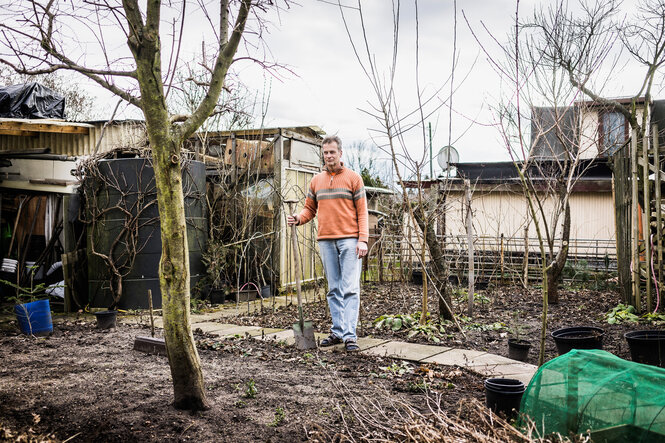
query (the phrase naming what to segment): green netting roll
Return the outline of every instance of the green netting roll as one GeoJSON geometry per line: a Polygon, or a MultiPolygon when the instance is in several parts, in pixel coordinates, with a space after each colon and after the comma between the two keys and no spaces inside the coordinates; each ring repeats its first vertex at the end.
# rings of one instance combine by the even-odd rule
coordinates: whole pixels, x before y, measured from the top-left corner
{"type": "Polygon", "coordinates": [[[631,443],[658,441],[665,441],[665,369],[627,361],[601,350],[573,350],[544,364],[533,377],[522,399],[520,411],[532,419],[541,436],[557,433],[564,435],[591,432],[593,441],[625,441],[620,436],[625,434],[629,436],[631,443]],[[608,439],[606,435],[614,436],[608,439]]]}

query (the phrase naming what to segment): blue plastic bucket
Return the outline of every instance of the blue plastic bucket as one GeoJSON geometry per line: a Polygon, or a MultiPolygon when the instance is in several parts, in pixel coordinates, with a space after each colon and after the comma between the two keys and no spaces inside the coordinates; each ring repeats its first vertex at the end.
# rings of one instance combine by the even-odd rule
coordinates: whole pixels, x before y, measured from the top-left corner
{"type": "Polygon", "coordinates": [[[45,299],[23,304],[15,305],[15,311],[21,331],[25,334],[38,335],[47,334],[53,330],[49,299],[45,299]]]}

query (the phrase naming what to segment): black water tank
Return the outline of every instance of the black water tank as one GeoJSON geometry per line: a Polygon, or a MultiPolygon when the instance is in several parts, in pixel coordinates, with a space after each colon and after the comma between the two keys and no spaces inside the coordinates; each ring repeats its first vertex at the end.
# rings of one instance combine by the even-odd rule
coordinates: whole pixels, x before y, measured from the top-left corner
{"type": "MultiPolygon", "coordinates": [[[[93,254],[91,241],[95,241],[95,250],[107,255],[112,244],[127,221],[125,214],[118,206],[138,217],[137,253],[130,271],[123,279],[123,295],[118,305],[120,309],[148,308],[148,289],[152,290],[153,308],[161,308],[161,294],[159,284],[158,268],[161,255],[161,237],[153,166],[150,161],[143,158],[124,158],[100,160],[98,164],[99,174],[103,179],[86,180],[87,194],[94,192],[97,208],[108,210],[96,220],[95,227],[88,225],[88,275],[89,301],[91,307],[110,307],[114,300],[110,289],[108,266],[102,258],[93,254]]],[[[190,265],[190,283],[192,288],[205,276],[205,268],[201,258],[207,242],[207,225],[205,195],[205,163],[190,161],[184,165],[182,174],[190,265]]],[[[124,245],[120,245],[114,252],[116,259],[123,260],[124,245]]],[[[94,204],[89,198],[85,205],[94,204]]]]}

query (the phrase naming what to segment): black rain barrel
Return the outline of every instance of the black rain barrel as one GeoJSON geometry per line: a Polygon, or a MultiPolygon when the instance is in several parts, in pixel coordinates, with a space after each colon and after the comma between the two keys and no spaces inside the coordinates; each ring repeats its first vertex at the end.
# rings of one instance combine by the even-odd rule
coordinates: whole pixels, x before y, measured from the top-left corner
{"type": "MultiPolygon", "coordinates": [[[[90,242],[94,238],[96,249],[104,253],[108,252],[112,243],[126,221],[124,213],[118,209],[111,209],[119,205],[135,215],[139,212],[138,227],[137,254],[130,272],[123,279],[123,295],[117,307],[121,309],[148,309],[148,290],[152,290],[153,308],[161,308],[161,294],[159,284],[158,267],[161,256],[161,238],[153,167],[149,160],[142,158],[101,159],[98,164],[99,174],[108,184],[104,185],[98,180],[88,182],[85,186],[96,185],[95,193],[98,207],[110,209],[103,217],[97,218],[95,230],[88,224],[88,285],[90,306],[106,308],[112,306],[113,298],[109,285],[107,264],[100,257],[93,255],[90,242]]],[[[205,163],[189,160],[184,165],[182,174],[190,265],[190,282],[192,289],[205,275],[205,268],[201,258],[207,242],[207,225],[205,195],[205,163]]]]}

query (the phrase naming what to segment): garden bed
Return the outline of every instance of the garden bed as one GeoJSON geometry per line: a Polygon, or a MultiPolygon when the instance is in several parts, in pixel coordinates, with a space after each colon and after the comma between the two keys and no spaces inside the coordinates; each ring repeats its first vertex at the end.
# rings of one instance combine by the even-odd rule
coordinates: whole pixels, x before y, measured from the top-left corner
{"type": "Polygon", "coordinates": [[[385,400],[386,407],[401,402],[427,413],[424,390],[442,394],[442,408],[456,414],[461,398],[483,400],[482,378],[456,368],[412,365],[389,359],[317,351],[305,352],[286,346],[254,340],[221,340],[204,336],[197,337],[211,410],[195,414],[175,410],[171,405],[173,393],[166,357],[144,354],[131,349],[136,335],[146,335],[145,329],[123,325],[112,331],[95,330],[94,320],[80,321],[55,324],[53,335],[38,339],[18,334],[15,325],[3,323],[0,335],[0,441],[13,440],[21,436],[41,441],[62,441],[74,436],[73,441],[304,441],[314,436],[332,438],[336,432],[360,435],[363,431],[348,404],[370,406],[364,399],[385,400]]]}
{"type": "MultiPolygon", "coordinates": [[[[367,336],[485,351],[504,356],[508,355],[507,340],[519,330],[520,337],[531,341],[532,345],[527,362],[537,365],[541,324],[542,296],[539,288],[525,290],[521,287],[509,286],[477,291],[473,318],[462,318],[465,337],[451,324],[443,325],[443,331],[437,323],[439,344],[423,333],[409,337],[409,330],[403,328],[397,331],[386,328],[375,329],[375,321],[382,316],[401,314],[415,314],[419,309],[422,291],[421,287],[408,283],[381,284],[365,284],[362,288],[359,336],[367,336]]],[[[580,325],[600,327],[605,330],[603,349],[622,358],[630,359],[630,352],[622,334],[637,329],[657,329],[657,326],[630,323],[608,324],[603,315],[622,302],[618,293],[610,291],[594,291],[586,289],[559,289],[559,303],[548,307],[548,325],[545,352],[546,361],[557,356],[556,346],[549,333],[559,328],[580,325]]],[[[290,327],[297,315],[295,307],[289,306],[272,311],[268,308],[261,314],[245,315],[224,319],[224,322],[285,328],[290,327]]],[[[306,317],[313,319],[318,332],[329,333],[330,319],[323,291],[318,291],[320,300],[307,304],[304,309],[306,317]]],[[[467,301],[462,297],[454,299],[454,312],[466,314],[467,301]]],[[[434,300],[430,300],[429,307],[432,317],[436,317],[436,305],[434,300]]]]}

